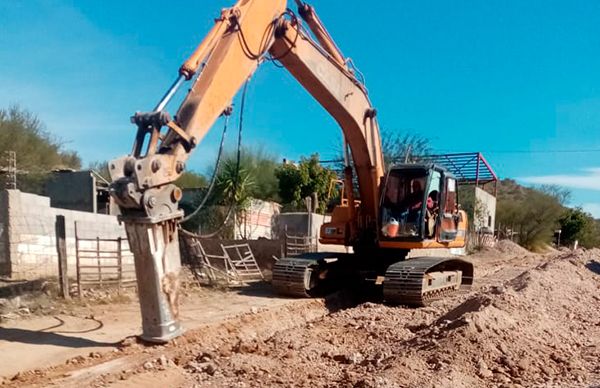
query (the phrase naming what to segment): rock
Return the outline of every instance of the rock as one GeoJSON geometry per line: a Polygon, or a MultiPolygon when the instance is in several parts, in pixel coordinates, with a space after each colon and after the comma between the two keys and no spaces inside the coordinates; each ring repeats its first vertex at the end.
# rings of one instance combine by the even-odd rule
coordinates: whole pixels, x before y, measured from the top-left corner
{"type": "Polygon", "coordinates": [[[15,309],[20,309],[18,308],[22,307],[21,299],[20,295],[15,297],[8,300],[10,306],[15,309]]]}
{"type": "Polygon", "coordinates": [[[208,364],[207,362],[203,369],[205,372],[212,376],[213,375],[214,375],[217,370],[217,368],[214,363],[210,362],[208,364]]]}
{"type": "Polygon", "coordinates": [[[193,372],[196,373],[201,373],[203,370],[200,364],[194,361],[191,361],[185,366],[193,372]]]}
{"type": "Polygon", "coordinates": [[[81,356],[77,356],[77,357],[67,360],[66,364],[71,364],[76,365],[85,361],[85,357],[81,356]]]}
{"type": "Polygon", "coordinates": [[[529,369],[531,365],[529,360],[525,358],[522,358],[517,364],[518,368],[525,371],[529,369]]]}
{"type": "Polygon", "coordinates": [[[493,376],[493,372],[489,370],[489,369],[487,365],[483,359],[479,359],[477,363],[478,369],[478,375],[483,378],[490,378],[493,376]]]}
{"type": "Polygon", "coordinates": [[[364,357],[361,353],[357,352],[356,353],[352,353],[349,358],[350,363],[353,364],[358,364],[363,361],[364,357]]]}
{"type": "Polygon", "coordinates": [[[361,363],[364,359],[364,356],[360,353],[356,352],[348,355],[342,354],[334,355],[333,358],[335,361],[346,364],[357,364],[361,363]]]}
{"type": "Polygon", "coordinates": [[[510,383],[511,381],[511,379],[507,376],[505,374],[496,372],[497,373],[493,373],[493,377],[498,381],[502,382],[503,383],[510,383]]]}
{"type": "Polygon", "coordinates": [[[290,351],[287,351],[283,356],[283,358],[290,359],[294,357],[294,352],[290,351]]]}
{"type": "Polygon", "coordinates": [[[215,355],[209,352],[202,352],[196,359],[197,361],[202,362],[207,362],[213,359],[215,355]]]}
{"type": "Polygon", "coordinates": [[[252,314],[256,314],[260,311],[259,310],[258,308],[253,306],[252,308],[251,306],[250,313],[252,314]]]}
{"type": "Polygon", "coordinates": [[[186,368],[191,370],[192,372],[197,373],[206,373],[212,376],[216,373],[217,369],[216,365],[212,362],[207,362],[199,363],[195,361],[190,361],[186,366],[186,368]]]}
{"type": "Polygon", "coordinates": [[[490,292],[491,293],[496,295],[500,295],[505,293],[506,292],[506,288],[505,287],[500,285],[501,286],[495,286],[491,287],[490,292]]]}
{"type": "Polygon", "coordinates": [[[478,373],[478,375],[482,378],[490,378],[493,376],[493,372],[486,368],[479,368],[478,373]]]}
{"type": "Polygon", "coordinates": [[[159,364],[166,367],[168,364],[168,360],[165,355],[161,355],[158,359],[159,364]]]}
{"type": "Polygon", "coordinates": [[[143,364],[143,368],[147,370],[150,370],[154,368],[154,364],[150,361],[147,362],[143,364]]]}
{"type": "Polygon", "coordinates": [[[557,363],[562,364],[567,363],[567,360],[563,357],[556,353],[552,353],[550,356],[551,359],[557,363]]]}
{"type": "Polygon", "coordinates": [[[229,357],[232,355],[232,351],[229,347],[225,346],[219,349],[219,355],[222,357],[229,357]]]}

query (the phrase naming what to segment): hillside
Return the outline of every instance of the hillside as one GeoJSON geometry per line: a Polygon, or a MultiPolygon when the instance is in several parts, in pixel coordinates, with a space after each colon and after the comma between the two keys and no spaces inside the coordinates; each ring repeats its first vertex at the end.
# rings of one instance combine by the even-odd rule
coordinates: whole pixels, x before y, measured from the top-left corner
{"type": "MultiPolygon", "coordinates": [[[[572,244],[577,240],[583,247],[600,247],[600,220],[596,220],[579,208],[572,208],[568,205],[570,194],[569,190],[556,186],[524,187],[512,179],[504,179],[498,182],[497,193],[496,230],[504,237],[512,237],[520,244],[530,249],[538,249],[554,242],[555,230],[561,230],[561,243],[568,245],[572,244]]],[[[459,201],[472,220],[475,206],[474,191],[472,186],[464,186],[459,189],[459,201]]],[[[487,190],[491,192],[494,186],[488,185],[487,190]]]]}

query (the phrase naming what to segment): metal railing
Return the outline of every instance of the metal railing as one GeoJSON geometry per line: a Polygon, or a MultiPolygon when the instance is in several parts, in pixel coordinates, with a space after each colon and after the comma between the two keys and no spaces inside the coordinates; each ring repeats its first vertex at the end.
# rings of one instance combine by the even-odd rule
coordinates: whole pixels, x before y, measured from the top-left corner
{"type": "Polygon", "coordinates": [[[200,284],[208,280],[208,283],[214,285],[224,283],[228,285],[243,284],[250,282],[265,280],[249,244],[245,243],[229,245],[220,244],[221,254],[208,254],[202,244],[202,239],[198,236],[186,231],[182,230],[180,234],[185,248],[187,259],[194,275],[200,284]]]}
{"type": "Polygon", "coordinates": [[[133,261],[133,255],[130,251],[127,238],[120,237],[113,239],[102,238],[98,237],[94,238],[84,238],[79,236],[78,231],[77,222],[75,222],[76,273],[77,277],[77,291],[80,298],[84,288],[92,288],[97,287],[101,288],[110,287],[115,287],[119,288],[135,286],[136,276],[133,261]]]}
{"type": "Polygon", "coordinates": [[[285,233],[284,237],[285,255],[288,256],[295,256],[307,253],[317,252],[317,239],[314,237],[298,235],[292,235],[285,233]]]}

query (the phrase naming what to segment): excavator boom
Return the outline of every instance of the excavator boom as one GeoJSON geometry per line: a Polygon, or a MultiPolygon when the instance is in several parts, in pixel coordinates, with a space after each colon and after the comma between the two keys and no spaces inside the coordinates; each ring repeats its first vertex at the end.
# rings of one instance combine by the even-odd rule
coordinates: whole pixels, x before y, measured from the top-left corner
{"type": "Polygon", "coordinates": [[[233,7],[222,11],[210,32],[180,69],[177,79],[153,112],[137,113],[131,118],[138,128],[131,155],[113,161],[110,166],[112,180],[111,193],[120,208],[135,258],[143,320],[144,337],[148,340],[161,342],[178,335],[182,329],[178,326],[176,302],[179,262],[177,226],[182,214],[178,207],[181,190],[172,183],[183,173],[188,157],[217,119],[230,105],[236,93],[269,55],[278,60],[339,123],[351,151],[358,178],[361,201],[360,220],[352,220],[352,237],[356,236],[356,225],[376,224],[380,180],[383,175],[383,163],[375,109],[371,105],[364,87],[347,67],[341,52],[330,38],[312,8],[300,2],[300,11],[320,43],[315,42],[296,16],[286,9],[286,0],[240,0],[233,7]],[[164,109],[170,99],[185,80],[193,80],[193,84],[173,119],[164,109]],[[169,128],[165,134],[161,132],[164,127],[169,128]]]}
{"type": "Polygon", "coordinates": [[[327,229],[336,244],[355,245],[360,242],[376,246],[381,186],[384,176],[384,165],[376,111],[370,102],[365,85],[355,76],[355,72],[327,31],[312,7],[298,0],[299,13],[316,39],[311,34],[296,15],[286,8],[286,0],[240,0],[232,7],[222,11],[209,33],[180,68],[177,79],[152,112],[136,113],[131,119],[138,129],[131,154],[111,162],[111,194],[119,206],[134,256],[141,308],[144,340],[164,342],[179,335],[183,329],[179,326],[177,301],[180,260],[178,241],[178,224],[183,215],[178,205],[183,193],[173,182],[183,173],[187,159],[221,114],[228,114],[233,97],[261,64],[269,60],[278,60],[337,122],[343,131],[344,141],[352,155],[353,169],[347,159],[344,182],[348,200],[340,211],[342,221],[327,229]],[[191,81],[192,85],[173,118],[164,108],[185,81],[191,81]],[[354,201],[353,168],[356,174],[360,201],[354,201]]]}

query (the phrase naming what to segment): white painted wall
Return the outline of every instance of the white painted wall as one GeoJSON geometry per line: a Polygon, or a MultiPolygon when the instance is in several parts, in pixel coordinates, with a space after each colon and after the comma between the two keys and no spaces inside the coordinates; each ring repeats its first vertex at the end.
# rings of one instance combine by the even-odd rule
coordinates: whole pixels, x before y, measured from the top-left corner
{"type": "Polygon", "coordinates": [[[480,231],[483,227],[487,231],[493,233],[495,229],[496,207],[496,197],[482,189],[476,186],[475,191],[475,198],[476,202],[475,206],[474,223],[475,231],[480,231]],[[477,204],[480,204],[479,209],[477,204]]]}
{"type": "Polygon", "coordinates": [[[281,205],[274,202],[270,202],[254,199],[252,199],[251,204],[247,211],[245,216],[240,219],[236,220],[235,234],[234,239],[256,239],[260,238],[275,239],[279,237],[274,235],[273,227],[276,217],[280,214],[281,205]]]}

